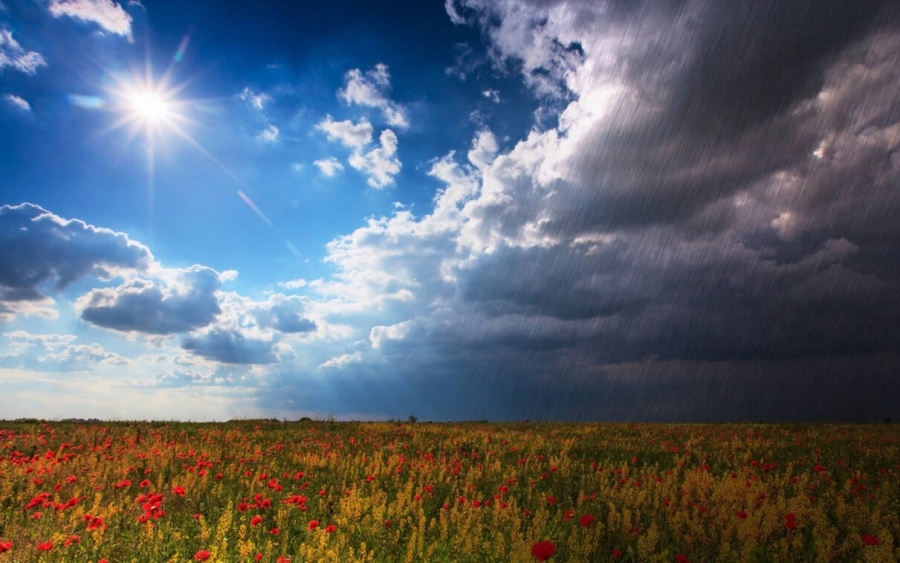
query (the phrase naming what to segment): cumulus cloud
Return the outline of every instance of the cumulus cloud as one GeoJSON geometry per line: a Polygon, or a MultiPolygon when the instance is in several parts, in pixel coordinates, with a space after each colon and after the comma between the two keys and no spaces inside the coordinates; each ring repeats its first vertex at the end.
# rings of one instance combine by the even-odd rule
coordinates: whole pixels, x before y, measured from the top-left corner
{"type": "Polygon", "coordinates": [[[339,98],[350,104],[377,108],[381,110],[384,118],[391,126],[404,129],[410,126],[405,111],[402,106],[390,100],[386,94],[390,89],[390,76],[388,67],[380,62],[372,69],[364,73],[359,69],[352,69],[345,74],[345,86],[338,93],[339,98]]]}
{"type": "Polygon", "coordinates": [[[128,365],[131,361],[120,355],[107,351],[99,343],[83,344],[76,344],[77,337],[73,335],[51,334],[34,334],[21,330],[3,333],[8,342],[5,353],[0,354],[0,365],[8,367],[21,367],[32,369],[53,371],[60,370],[86,370],[101,364],[119,366],[128,365]]]}
{"type": "Polygon", "coordinates": [[[338,141],[348,148],[355,149],[359,149],[372,141],[373,129],[371,124],[364,119],[358,123],[354,123],[350,120],[339,121],[335,121],[330,114],[326,118],[316,125],[316,128],[326,133],[327,138],[332,141],[338,141]]]}
{"type": "Polygon", "coordinates": [[[398,142],[397,138],[393,131],[387,129],[382,132],[379,138],[379,145],[366,152],[357,151],[352,154],[348,161],[352,167],[368,175],[367,184],[373,188],[380,189],[393,184],[395,175],[401,171],[401,164],[396,154],[398,142]]]}
{"type": "Polygon", "coordinates": [[[7,102],[16,108],[22,111],[29,112],[31,111],[31,107],[28,101],[16,95],[12,94],[8,94],[3,97],[7,102]]]}
{"type": "Polygon", "coordinates": [[[401,340],[408,334],[412,327],[412,321],[405,321],[389,326],[375,326],[370,330],[369,339],[373,348],[377,349],[381,347],[383,343],[389,340],[401,340]]]}
{"type": "Polygon", "coordinates": [[[327,157],[329,158],[317,160],[313,163],[320,171],[324,175],[328,177],[333,177],[344,169],[343,165],[334,157],[327,157]]]}
{"type": "Polygon", "coordinates": [[[51,0],[49,8],[51,14],[56,17],[68,16],[82,21],[95,23],[108,32],[124,36],[131,37],[131,28],[132,18],[119,4],[109,0],[51,0]]]}
{"type": "Polygon", "coordinates": [[[78,299],[75,306],[81,318],[97,326],[123,332],[135,332],[160,335],[186,332],[209,325],[221,311],[216,293],[221,284],[219,274],[208,267],[194,266],[183,270],[166,272],[169,280],[132,279],[117,287],[93,289],[78,299]]]}
{"type": "Polygon", "coordinates": [[[287,296],[279,294],[274,294],[265,301],[248,303],[247,309],[255,318],[259,326],[263,328],[270,328],[282,333],[306,333],[315,331],[317,327],[315,321],[305,317],[308,306],[308,299],[297,296],[287,296]]]}
{"type": "Polygon", "coordinates": [[[76,280],[89,275],[108,280],[122,270],[144,270],[151,264],[152,256],[146,247],[132,240],[125,234],[93,226],[76,219],[64,219],[36,205],[25,203],[16,206],[6,205],[0,206],[0,310],[14,308],[23,302],[46,302],[45,286],[57,291],[67,287],[76,280]]]}
{"type": "Polygon", "coordinates": [[[267,364],[275,362],[278,358],[273,349],[273,343],[267,340],[249,337],[237,331],[230,331],[218,329],[214,329],[203,333],[186,337],[182,340],[182,348],[208,360],[230,364],[267,364]]]}
{"type": "MultiPolygon", "coordinates": [[[[377,147],[367,148],[372,140],[373,126],[364,119],[358,123],[347,120],[337,122],[329,115],[315,127],[326,133],[329,140],[341,142],[345,146],[354,150],[347,161],[353,168],[368,175],[367,184],[377,189],[391,185],[402,166],[397,155],[398,140],[395,133],[389,129],[383,130],[379,137],[379,143],[377,147]]],[[[314,162],[329,177],[343,168],[333,157],[327,160],[314,162]]]]}
{"type": "Polygon", "coordinates": [[[33,51],[27,51],[14,39],[11,31],[4,29],[0,29],[0,70],[9,67],[29,75],[34,75],[40,67],[47,65],[46,61],[40,53],[33,51]]]}
{"type": "Polygon", "coordinates": [[[362,359],[362,353],[357,351],[351,354],[349,353],[334,357],[320,364],[320,368],[343,368],[350,364],[360,362],[362,359]]]}

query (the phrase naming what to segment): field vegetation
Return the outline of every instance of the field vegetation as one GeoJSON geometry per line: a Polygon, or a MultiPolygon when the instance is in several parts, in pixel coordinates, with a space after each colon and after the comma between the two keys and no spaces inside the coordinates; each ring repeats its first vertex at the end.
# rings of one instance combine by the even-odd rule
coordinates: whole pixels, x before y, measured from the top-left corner
{"type": "Polygon", "coordinates": [[[413,416],[407,423],[237,421],[218,423],[0,421],[0,562],[307,562],[451,562],[607,561],[632,562],[900,561],[900,433],[895,425],[489,424],[416,423],[413,416]]]}

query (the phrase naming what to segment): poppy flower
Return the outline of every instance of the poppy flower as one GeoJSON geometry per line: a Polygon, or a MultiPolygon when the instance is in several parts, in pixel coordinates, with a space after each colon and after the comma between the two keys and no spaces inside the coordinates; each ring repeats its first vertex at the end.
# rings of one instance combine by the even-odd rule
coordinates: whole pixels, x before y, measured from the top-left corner
{"type": "Polygon", "coordinates": [[[676,554],[675,557],[675,563],[689,563],[689,558],[686,556],[682,554],[676,554]]]}
{"type": "Polygon", "coordinates": [[[12,541],[4,542],[0,541],[0,553],[3,553],[10,550],[13,546],[13,542],[12,541]]]}
{"type": "Polygon", "coordinates": [[[612,560],[616,560],[620,559],[623,553],[620,549],[615,549],[611,554],[612,560]]]}
{"type": "Polygon", "coordinates": [[[325,530],[328,533],[334,533],[336,530],[337,529],[335,525],[331,524],[326,527],[325,530]]]}
{"type": "Polygon", "coordinates": [[[534,543],[531,548],[531,554],[539,561],[546,561],[552,557],[556,552],[556,545],[551,541],[545,540],[534,543]]]}
{"type": "Polygon", "coordinates": [[[789,513],[785,515],[785,527],[789,530],[795,530],[796,528],[795,513],[789,513]]]}
{"type": "Polygon", "coordinates": [[[173,488],[172,493],[179,496],[184,496],[186,492],[185,488],[181,486],[177,486],[173,488]]]}
{"type": "Polygon", "coordinates": [[[862,534],[861,537],[862,542],[867,545],[879,545],[882,541],[876,536],[868,534],[862,534]]]}
{"type": "Polygon", "coordinates": [[[280,533],[280,529],[278,527],[274,527],[268,532],[272,535],[277,535],[280,533]]]}
{"type": "Polygon", "coordinates": [[[53,543],[48,541],[49,542],[43,542],[39,544],[38,543],[37,549],[41,551],[49,551],[53,548],[53,543]]]}
{"type": "Polygon", "coordinates": [[[251,526],[256,526],[262,522],[263,521],[263,517],[258,515],[252,518],[250,522],[251,526]]]}
{"type": "Polygon", "coordinates": [[[313,530],[319,526],[319,521],[317,520],[311,520],[308,524],[307,529],[309,530],[313,530]]]}
{"type": "Polygon", "coordinates": [[[747,514],[745,511],[741,510],[736,513],[736,516],[740,519],[746,519],[748,515],[747,514]]]}
{"type": "Polygon", "coordinates": [[[204,561],[208,560],[211,556],[210,552],[206,550],[200,550],[195,554],[194,559],[196,561],[204,561]]]}
{"type": "Polygon", "coordinates": [[[595,517],[593,515],[589,514],[586,514],[582,515],[579,521],[582,527],[587,527],[592,523],[595,521],[595,517]]]}

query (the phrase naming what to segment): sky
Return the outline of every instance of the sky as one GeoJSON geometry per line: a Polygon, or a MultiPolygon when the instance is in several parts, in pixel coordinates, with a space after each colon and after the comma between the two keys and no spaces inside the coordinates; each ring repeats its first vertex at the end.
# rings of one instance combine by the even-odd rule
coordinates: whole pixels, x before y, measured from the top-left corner
{"type": "Polygon", "coordinates": [[[900,406],[900,4],[887,0],[762,1],[482,0],[315,2],[0,0],[0,417],[202,420],[311,417],[336,419],[700,421],[899,421],[900,406]]]}

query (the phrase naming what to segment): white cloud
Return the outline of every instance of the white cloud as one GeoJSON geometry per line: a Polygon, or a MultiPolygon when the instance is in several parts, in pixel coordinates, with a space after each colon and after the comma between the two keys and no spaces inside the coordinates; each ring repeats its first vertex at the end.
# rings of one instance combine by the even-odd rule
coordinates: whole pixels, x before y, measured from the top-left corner
{"type": "Polygon", "coordinates": [[[239,96],[242,100],[248,103],[257,110],[262,110],[266,104],[272,100],[271,96],[265,93],[256,92],[246,86],[239,96]]]}
{"type": "Polygon", "coordinates": [[[445,10],[449,17],[452,23],[456,25],[461,25],[466,23],[466,21],[459,13],[454,3],[454,0],[445,0],[445,5],[444,3],[445,10]]]}
{"type": "Polygon", "coordinates": [[[354,123],[350,120],[339,121],[335,121],[330,114],[326,118],[316,125],[317,129],[325,132],[329,140],[333,141],[337,140],[345,146],[349,148],[357,149],[371,142],[373,134],[373,127],[367,120],[363,119],[358,123],[354,123]]]}
{"type": "Polygon", "coordinates": [[[131,29],[132,17],[118,4],[109,0],[51,0],[49,11],[55,17],[68,16],[83,21],[96,23],[109,32],[131,38],[131,29]]]}
{"type": "Polygon", "coordinates": [[[37,71],[37,69],[47,64],[45,60],[41,54],[34,51],[26,51],[13,37],[11,31],[4,29],[0,29],[0,70],[6,67],[11,67],[19,71],[29,75],[34,75],[37,71]]]}
{"type": "Polygon", "coordinates": [[[289,282],[280,282],[278,285],[287,289],[299,289],[308,286],[308,280],[301,278],[297,279],[288,281],[289,282]]]}
{"type": "Polygon", "coordinates": [[[369,186],[380,189],[393,183],[394,177],[401,169],[401,163],[396,156],[397,144],[397,136],[388,128],[380,134],[379,146],[365,153],[355,152],[349,159],[349,163],[352,167],[369,175],[367,182],[369,186]]]}
{"type": "Polygon", "coordinates": [[[344,354],[330,359],[320,364],[319,368],[342,368],[350,364],[359,362],[363,360],[361,352],[358,351],[351,354],[344,354]]]}
{"type": "Polygon", "coordinates": [[[257,135],[257,139],[263,142],[269,143],[273,143],[277,141],[279,137],[279,128],[271,123],[263,130],[257,135]]]}
{"type": "Polygon", "coordinates": [[[12,94],[8,94],[4,96],[5,100],[17,108],[23,111],[28,112],[32,109],[28,101],[16,95],[12,94]]]}
{"type": "Polygon", "coordinates": [[[500,98],[499,91],[495,89],[488,89],[483,91],[482,90],[482,95],[487,98],[496,103],[500,103],[500,98]]]}
{"type": "Polygon", "coordinates": [[[412,321],[405,321],[393,325],[387,326],[380,325],[372,327],[370,331],[369,338],[372,348],[379,349],[383,343],[389,340],[401,340],[408,335],[413,325],[412,321]]]}
{"type": "Polygon", "coordinates": [[[34,334],[21,330],[3,333],[9,342],[6,353],[0,355],[0,364],[18,366],[41,370],[57,370],[62,369],[85,370],[99,364],[103,364],[120,366],[130,364],[129,359],[106,350],[99,343],[83,344],[76,344],[77,336],[64,334],[34,334]]]}
{"type": "Polygon", "coordinates": [[[332,177],[344,169],[343,165],[334,157],[327,157],[329,158],[314,161],[314,165],[320,170],[322,174],[328,177],[332,177]]]}
{"type": "MultiPolygon", "coordinates": [[[[382,188],[393,183],[394,176],[401,170],[401,164],[396,155],[398,142],[396,135],[392,130],[386,129],[379,135],[379,145],[365,152],[366,145],[372,142],[373,126],[364,119],[358,123],[354,123],[350,120],[336,121],[329,114],[315,128],[326,133],[329,140],[341,142],[345,146],[354,150],[347,162],[354,168],[368,175],[367,184],[374,188],[382,188]]],[[[333,158],[315,163],[323,173],[330,176],[329,172],[335,173],[340,170],[332,164],[340,164],[333,158]]]]}
{"type": "Polygon", "coordinates": [[[383,116],[391,126],[404,129],[410,126],[403,107],[389,99],[384,93],[390,89],[390,77],[387,65],[379,63],[371,70],[364,73],[359,69],[352,69],[345,74],[345,87],[338,91],[338,96],[348,103],[381,109],[383,116]]]}

